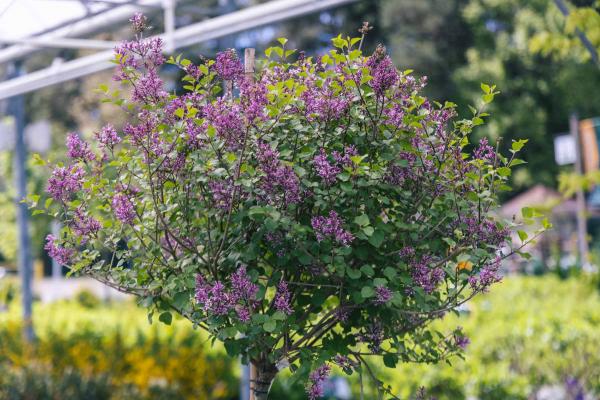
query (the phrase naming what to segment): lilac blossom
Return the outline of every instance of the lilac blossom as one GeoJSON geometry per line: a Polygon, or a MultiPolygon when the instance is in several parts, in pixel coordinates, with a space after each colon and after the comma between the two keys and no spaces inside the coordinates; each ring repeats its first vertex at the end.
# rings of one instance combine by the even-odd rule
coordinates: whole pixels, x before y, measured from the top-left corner
{"type": "Polygon", "coordinates": [[[214,203],[216,207],[222,210],[228,210],[231,208],[233,199],[234,188],[231,182],[228,178],[227,180],[214,181],[210,181],[208,184],[214,203]]]}
{"type": "Polygon", "coordinates": [[[374,301],[375,304],[380,305],[388,303],[392,298],[393,294],[391,290],[384,286],[376,286],[375,289],[376,297],[374,301]]]}
{"type": "Polygon", "coordinates": [[[234,49],[230,49],[225,51],[217,53],[214,68],[220,78],[224,80],[230,81],[234,81],[241,77],[243,73],[243,66],[235,50],[234,49]]]}
{"type": "Polygon", "coordinates": [[[74,253],[73,249],[63,247],[56,243],[56,239],[53,235],[49,234],[46,238],[46,243],[44,247],[50,257],[54,259],[58,264],[62,265],[66,265],[70,264],[72,257],[74,253]]]}
{"type": "Polygon", "coordinates": [[[274,303],[275,308],[279,311],[283,312],[288,315],[292,315],[293,311],[290,304],[290,299],[291,295],[289,292],[287,283],[285,281],[281,281],[278,285],[277,292],[275,296],[274,303]]]}
{"type": "Polygon", "coordinates": [[[136,33],[140,33],[144,31],[147,27],[147,19],[142,13],[138,12],[136,12],[129,20],[132,26],[133,31],[136,33]]]}
{"type": "Polygon", "coordinates": [[[321,216],[313,217],[311,220],[311,224],[317,238],[317,241],[320,242],[328,238],[330,238],[343,245],[347,246],[354,240],[354,236],[349,232],[343,229],[343,222],[335,211],[331,210],[329,213],[328,217],[321,216]]]}
{"type": "Polygon", "coordinates": [[[111,148],[115,145],[121,142],[121,139],[115,129],[111,124],[107,124],[99,131],[101,132],[96,133],[96,137],[99,142],[103,145],[107,147],[111,148]]]}
{"type": "Polygon", "coordinates": [[[75,192],[81,190],[83,182],[84,172],[82,168],[76,165],[69,167],[66,166],[62,167],[56,167],[53,171],[50,178],[48,180],[47,192],[56,200],[64,201],[65,202],[69,200],[75,192]]]}
{"type": "Polygon", "coordinates": [[[259,286],[251,282],[249,277],[246,272],[246,266],[240,266],[236,272],[231,275],[232,298],[236,300],[254,301],[259,288],[257,287],[259,286]]]}
{"type": "Polygon", "coordinates": [[[488,139],[484,137],[480,140],[479,145],[473,152],[473,158],[489,162],[493,162],[496,156],[496,153],[493,147],[488,144],[488,139]]]}
{"type": "Polygon", "coordinates": [[[82,241],[84,244],[88,237],[95,235],[101,228],[100,222],[96,219],[90,216],[85,215],[85,214],[79,207],[75,212],[75,214],[73,219],[72,228],[74,234],[82,238],[82,241]]]}
{"type": "Polygon", "coordinates": [[[206,106],[204,110],[207,122],[214,127],[220,139],[224,141],[230,150],[236,150],[241,146],[246,130],[242,109],[239,103],[232,103],[223,98],[219,98],[218,100],[206,106]]]}
{"type": "Polygon", "coordinates": [[[426,256],[419,261],[414,263],[411,270],[413,281],[424,290],[427,294],[431,294],[443,280],[445,276],[445,271],[440,267],[430,267],[431,257],[426,256]]]}
{"type": "Polygon", "coordinates": [[[254,83],[248,79],[244,79],[240,85],[240,101],[245,115],[248,121],[252,122],[256,119],[264,119],[266,115],[265,112],[268,102],[267,93],[268,93],[267,86],[261,81],[254,83]]]}
{"type": "Polygon", "coordinates": [[[136,217],[136,213],[131,199],[127,195],[123,193],[117,193],[112,200],[112,205],[113,211],[115,215],[118,220],[125,224],[131,224],[136,217]]]}
{"type": "Polygon", "coordinates": [[[259,185],[264,194],[262,196],[263,200],[270,204],[274,204],[278,202],[282,202],[286,205],[292,204],[300,202],[300,183],[298,178],[291,166],[287,166],[282,164],[279,159],[279,153],[267,143],[261,141],[258,145],[257,157],[259,164],[259,170],[263,172],[259,185]]]}
{"type": "Polygon", "coordinates": [[[332,89],[330,80],[326,80],[319,88],[312,80],[307,82],[308,88],[301,96],[304,103],[306,116],[310,121],[317,120],[325,123],[330,121],[339,119],[345,114],[349,107],[350,102],[344,93],[337,93],[332,89]]]}
{"type": "Polygon", "coordinates": [[[142,75],[137,82],[133,89],[132,100],[140,102],[156,102],[162,100],[167,96],[167,92],[163,90],[163,82],[154,68],[148,70],[146,74],[142,75]]]}
{"type": "Polygon", "coordinates": [[[386,90],[387,90],[396,84],[399,78],[398,73],[390,57],[386,53],[385,47],[379,45],[371,57],[369,57],[366,64],[370,71],[372,78],[369,82],[369,84],[373,89],[377,96],[383,96],[386,90]]]}
{"type": "Polygon", "coordinates": [[[327,364],[323,364],[315,370],[309,374],[309,383],[307,386],[306,391],[310,400],[316,400],[324,395],[324,384],[328,378],[331,371],[331,367],[327,364]]]}
{"type": "Polygon", "coordinates": [[[329,161],[325,150],[321,147],[319,154],[313,158],[313,164],[318,175],[322,178],[326,185],[332,185],[336,181],[338,173],[341,173],[341,169],[336,165],[332,165],[329,161]]]}
{"type": "Polygon", "coordinates": [[[465,335],[461,332],[459,333],[455,333],[453,337],[454,341],[454,344],[458,347],[463,350],[467,349],[466,348],[470,343],[470,339],[465,335]]]}
{"type": "Polygon", "coordinates": [[[367,326],[362,333],[358,335],[358,340],[363,343],[366,343],[370,351],[375,354],[379,354],[381,351],[381,346],[384,340],[384,334],[383,327],[380,321],[375,321],[367,326]]]}
{"type": "Polygon", "coordinates": [[[67,142],[67,155],[71,158],[76,159],[80,159],[84,161],[91,161],[95,159],[95,157],[90,148],[89,144],[81,140],[79,136],[73,132],[68,134],[66,144],[67,142]]]}

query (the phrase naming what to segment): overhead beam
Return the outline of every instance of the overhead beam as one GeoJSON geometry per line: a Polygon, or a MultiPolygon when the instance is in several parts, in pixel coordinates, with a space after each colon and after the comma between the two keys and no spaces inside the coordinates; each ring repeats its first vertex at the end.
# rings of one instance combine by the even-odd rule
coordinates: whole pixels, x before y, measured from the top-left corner
{"type": "MultiPolygon", "coordinates": [[[[41,35],[34,37],[38,40],[47,41],[51,41],[63,38],[74,38],[83,37],[97,32],[111,25],[121,23],[127,20],[136,12],[146,11],[148,6],[152,6],[152,10],[161,11],[161,0],[139,0],[134,4],[120,5],[103,12],[69,24],[41,35]]],[[[0,49],[0,63],[12,61],[22,58],[30,54],[40,51],[40,47],[29,44],[17,44],[4,49],[0,49]]]]}
{"type": "MultiPolygon", "coordinates": [[[[178,29],[171,33],[175,50],[209,40],[237,33],[268,24],[282,21],[291,18],[328,9],[356,1],[357,0],[276,0],[247,8],[178,29]]],[[[37,90],[42,88],[91,74],[114,67],[112,51],[103,51],[98,53],[80,58],[30,73],[24,76],[0,83],[0,100],[37,90]]]]}
{"type": "Polygon", "coordinates": [[[0,43],[28,45],[43,48],[62,48],[85,49],[95,49],[102,50],[114,48],[117,42],[89,39],[59,38],[51,39],[47,39],[35,37],[30,38],[20,39],[14,39],[0,38],[0,43]]]}

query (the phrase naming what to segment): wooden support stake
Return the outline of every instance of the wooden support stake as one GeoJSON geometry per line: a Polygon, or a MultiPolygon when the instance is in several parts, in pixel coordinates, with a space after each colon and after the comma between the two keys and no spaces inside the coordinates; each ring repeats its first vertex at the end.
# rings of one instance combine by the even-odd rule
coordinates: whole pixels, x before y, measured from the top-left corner
{"type": "Polygon", "coordinates": [[[253,48],[246,48],[244,54],[244,71],[246,78],[250,80],[250,81],[254,81],[255,65],[255,49],[253,48]]]}

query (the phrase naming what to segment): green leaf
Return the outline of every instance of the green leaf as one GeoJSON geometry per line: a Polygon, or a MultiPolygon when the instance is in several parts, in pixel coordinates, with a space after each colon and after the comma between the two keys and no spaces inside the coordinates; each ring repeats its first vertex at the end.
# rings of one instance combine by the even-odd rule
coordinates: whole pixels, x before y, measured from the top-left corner
{"type": "Polygon", "coordinates": [[[285,45],[288,41],[288,39],[283,37],[279,37],[281,38],[277,38],[277,40],[282,46],[286,46],[285,45]]]}
{"type": "Polygon", "coordinates": [[[366,286],[361,289],[361,294],[363,298],[369,298],[375,296],[375,292],[373,288],[369,286],[366,286]]]}
{"type": "Polygon", "coordinates": [[[395,368],[398,362],[398,357],[396,354],[386,353],[383,357],[383,361],[385,366],[389,368],[395,368]]]}
{"type": "Polygon", "coordinates": [[[269,320],[263,324],[263,329],[267,332],[271,333],[271,332],[275,331],[276,327],[276,321],[273,319],[271,319],[269,320]]]}
{"type": "Polygon", "coordinates": [[[360,226],[365,226],[369,225],[370,221],[368,216],[366,214],[362,214],[362,215],[356,217],[354,220],[355,223],[360,226]]]}
{"type": "Polygon", "coordinates": [[[162,313],[161,313],[159,317],[159,321],[160,321],[167,325],[171,325],[172,321],[172,315],[170,312],[166,311],[162,313]]]}
{"type": "Polygon", "coordinates": [[[368,227],[364,227],[362,230],[365,235],[369,237],[373,235],[374,231],[374,228],[370,226],[366,226],[368,227]]]}
{"type": "Polygon", "coordinates": [[[353,269],[351,268],[347,268],[346,271],[346,273],[350,278],[355,280],[360,278],[362,274],[360,270],[353,269]]]}
{"type": "Polygon", "coordinates": [[[370,236],[368,240],[370,244],[377,248],[379,248],[382,244],[384,240],[385,236],[383,232],[383,231],[378,229],[370,236]]]}
{"type": "Polygon", "coordinates": [[[501,176],[510,176],[512,171],[511,170],[510,168],[506,167],[501,167],[497,169],[498,174],[501,176]]]}
{"type": "Polygon", "coordinates": [[[520,151],[528,141],[528,139],[520,139],[522,140],[514,141],[512,142],[511,149],[512,150],[515,152],[520,151]]]}
{"type": "Polygon", "coordinates": [[[520,239],[524,242],[528,238],[528,234],[525,231],[519,230],[517,232],[520,239]]]}
{"type": "Polygon", "coordinates": [[[42,159],[40,155],[36,153],[35,152],[32,156],[32,157],[34,161],[34,165],[38,165],[42,166],[46,165],[46,161],[42,159]]]}

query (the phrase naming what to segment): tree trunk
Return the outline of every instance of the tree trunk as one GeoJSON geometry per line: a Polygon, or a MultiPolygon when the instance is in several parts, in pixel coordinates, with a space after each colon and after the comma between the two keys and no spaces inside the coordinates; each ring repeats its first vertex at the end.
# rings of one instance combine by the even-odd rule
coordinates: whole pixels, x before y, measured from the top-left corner
{"type": "Polygon", "coordinates": [[[251,395],[250,400],[267,400],[271,386],[278,371],[275,366],[262,362],[253,362],[251,368],[251,395]]]}

